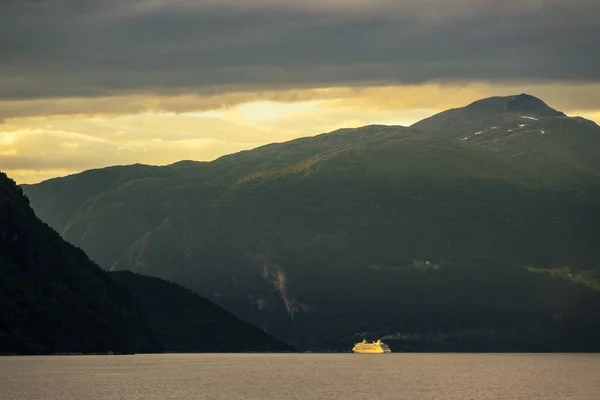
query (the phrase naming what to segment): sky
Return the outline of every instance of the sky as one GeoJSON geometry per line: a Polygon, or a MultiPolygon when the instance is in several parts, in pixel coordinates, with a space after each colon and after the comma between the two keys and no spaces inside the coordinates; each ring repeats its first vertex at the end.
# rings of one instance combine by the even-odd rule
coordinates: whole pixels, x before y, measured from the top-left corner
{"type": "Polygon", "coordinates": [[[137,163],[162,165],[185,159],[204,160],[269,143],[374,123],[408,125],[442,110],[465,105],[482,97],[529,93],[569,115],[579,115],[600,123],[600,3],[596,0],[101,0],[0,0],[0,169],[19,183],[30,183],[100,167],[137,163]]]}

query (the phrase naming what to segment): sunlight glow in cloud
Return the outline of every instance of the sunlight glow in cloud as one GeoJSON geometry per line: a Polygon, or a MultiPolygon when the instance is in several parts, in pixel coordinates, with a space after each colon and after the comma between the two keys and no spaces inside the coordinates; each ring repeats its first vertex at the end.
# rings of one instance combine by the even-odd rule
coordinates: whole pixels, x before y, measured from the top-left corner
{"type": "Polygon", "coordinates": [[[249,121],[258,122],[263,122],[274,121],[296,113],[304,113],[312,111],[314,112],[318,111],[318,106],[325,102],[317,99],[316,101],[311,101],[292,103],[281,103],[270,101],[262,101],[246,103],[234,108],[236,112],[240,113],[243,118],[249,121]]]}

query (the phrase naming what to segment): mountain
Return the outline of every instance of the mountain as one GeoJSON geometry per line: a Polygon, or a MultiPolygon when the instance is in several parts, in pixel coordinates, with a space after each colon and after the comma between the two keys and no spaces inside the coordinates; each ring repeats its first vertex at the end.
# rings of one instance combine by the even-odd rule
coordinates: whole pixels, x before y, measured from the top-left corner
{"type": "Polygon", "coordinates": [[[413,128],[418,129],[452,138],[461,138],[472,135],[477,132],[472,128],[485,129],[501,128],[497,125],[511,124],[514,129],[514,123],[521,124],[531,123],[531,121],[547,118],[557,118],[566,117],[565,114],[550,107],[541,100],[526,94],[516,96],[500,97],[492,97],[476,101],[464,107],[448,110],[427,118],[412,125],[413,128]]]}
{"type": "Polygon", "coordinates": [[[301,349],[348,349],[356,339],[385,337],[393,348],[420,351],[592,351],[600,348],[595,336],[600,326],[600,194],[595,158],[588,156],[597,150],[600,130],[595,124],[569,117],[526,95],[484,100],[466,108],[448,111],[410,127],[376,126],[342,130],[229,155],[209,163],[184,163],[164,167],[132,166],[91,171],[23,187],[39,215],[70,241],[81,247],[105,269],[133,271],[177,282],[301,349]],[[548,135],[528,129],[527,125],[547,123],[548,135]],[[517,134],[508,131],[517,123],[527,128],[517,134]]]}
{"type": "Polygon", "coordinates": [[[111,277],[131,294],[140,308],[147,322],[164,347],[170,352],[267,352],[290,351],[291,347],[267,335],[259,329],[240,320],[217,305],[178,285],[156,278],[144,276],[125,271],[110,272],[111,277]]]}
{"type": "Polygon", "coordinates": [[[568,117],[563,113],[553,109],[537,98],[526,94],[515,96],[495,97],[477,101],[465,107],[446,111],[416,123],[411,127],[420,130],[496,153],[499,157],[504,157],[538,175],[539,179],[549,182],[572,183],[597,187],[600,180],[600,157],[596,156],[600,145],[600,127],[593,122],[579,117],[568,117]]]}
{"type": "Polygon", "coordinates": [[[0,174],[0,353],[41,354],[72,352],[92,353],[148,351],[160,351],[161,347],[148,328],[128,293],[113,282],[106,273],[90,261],[82,251],[65,242],[56,232],[36,218],[20,188],[4,174],[0,174]]]}
{"type": "Polygon", "coordinates": [[[257,328],[241,321],[218,306],[175,284],[152,278],[126,272],[107,273],[94,264],[82,251],[64,241],[56,232],[36,218],[20,188],[4,174],[0,174],[0,311],[0,354],[7,353],[25,354],[135,352],[207,352],[274,351],[290,350],[288,346],[272,338],[257,328]]]}

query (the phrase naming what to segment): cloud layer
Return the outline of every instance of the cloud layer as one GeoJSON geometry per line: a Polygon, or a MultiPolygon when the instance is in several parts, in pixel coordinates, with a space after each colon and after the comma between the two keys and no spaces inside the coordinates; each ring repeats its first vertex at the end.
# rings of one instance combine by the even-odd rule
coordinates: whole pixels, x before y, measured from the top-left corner
{"type": "Polygon", "coordinates": [[[200,0],[0,0],[0,98],[9,99],[147,94],[213,93],[222,91],[352,85],[479,80],[497,82],[527,80],[600,81],[600,54],[598,49],[600,2],[593,0],[418,0],[397,1],[385,0],[360,1],[356,0],[200,0]]]}
{"type": "Polygon", "coordinates": [[[24,183],[108,165],[136,163],[165,164],[184,159],[209,160],[218,156],[267,143],[372,123],[407,125],[443,109],[460,106],[483,97],[528,92],[569,115],[582,115],[600,122],[600,19],[600,0],[113,0],[0,0],[0,169],[24,183]]]}

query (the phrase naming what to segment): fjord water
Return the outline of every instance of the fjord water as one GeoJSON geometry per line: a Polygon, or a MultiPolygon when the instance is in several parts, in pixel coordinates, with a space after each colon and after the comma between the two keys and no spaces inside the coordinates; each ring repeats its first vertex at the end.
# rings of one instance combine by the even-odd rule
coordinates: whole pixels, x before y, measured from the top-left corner
{"type": "Polygon", "coordinates": [[[332,354],[181,354],[117,356],[0,357],[0,392],[2,400],[50,400],[89,399],[93,400],[134,399],[156,400],[171,399],[185,400],[200,399],[406,399],[432,400],[497,399],[591,400],[600,398],[600,354],[392,354],[382,355],[332,354]]]}

